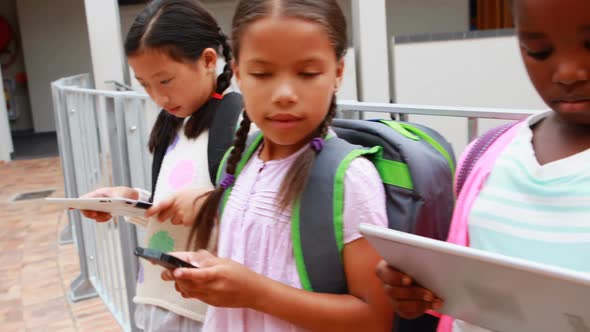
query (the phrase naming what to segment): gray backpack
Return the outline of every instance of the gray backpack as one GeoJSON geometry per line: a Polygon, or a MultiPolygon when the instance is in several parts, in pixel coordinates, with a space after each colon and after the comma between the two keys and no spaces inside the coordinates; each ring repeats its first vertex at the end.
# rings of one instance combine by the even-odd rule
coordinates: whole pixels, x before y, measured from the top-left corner
{"type": "MultiPolygon", "coordinates": [[[[328,138],[322,151],[317,155],[306,187],[299,201],[294,203],[292,213],[292,239],[298,271],[304,289],[318,292],[342,294],[348,291],[342,260],[343,238],[343,217],[344,175],[351,161],[362,155],[373,162],[381,177],[385,187],[389,228],[441,240],[446,240],[454,203],[452,184],[455,168],[454,153],[449,143],[437,132],[421,125],[385,120],[375,121],[335,119],[332,126],[337,136],[328,138]]],[[[259,133],[255,138],[251,138],[236,171],[236,177],[263,139],[259,133]]],[[[397,331],[428,330],[415,326],[421,322],[419,318],[406,328],[398,327],[397,331]]],[[[224,172],[225,159],[218,173],[218,182],[224,172]]],[[[232,191],[229,187],[222,204],[221,210],[232,191]]]]}

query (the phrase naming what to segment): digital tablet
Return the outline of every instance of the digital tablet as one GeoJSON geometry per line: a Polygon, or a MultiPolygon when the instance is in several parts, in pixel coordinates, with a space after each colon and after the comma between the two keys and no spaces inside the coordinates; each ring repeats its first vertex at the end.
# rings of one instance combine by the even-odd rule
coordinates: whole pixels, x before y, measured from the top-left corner
{"type": "Polygon", "coordinates": [[[532,262],[456,245],[368,224],[361,224],[360,231],[369,242],[390,265],[414,278],[416,282],[431,290],[445,301],[439,312],[494,331],[509,332],[552,332],[561,331],[584,332],[590,331],[590,275],[570,270],[532,262]]]}
{"type": "Polygon", "coordinates": [[[112,197],[108,198],[100,197],[102,198],[46,198],[46,202],[50,204],[62,205],[65,208],[96,211],[109,213],[115,216],[124,216],[126,221],[144,226],[148,222],[143,217],[146,210],[152,206],[152,203],[142,201],[123,198],[116,198],[112,197]]]}

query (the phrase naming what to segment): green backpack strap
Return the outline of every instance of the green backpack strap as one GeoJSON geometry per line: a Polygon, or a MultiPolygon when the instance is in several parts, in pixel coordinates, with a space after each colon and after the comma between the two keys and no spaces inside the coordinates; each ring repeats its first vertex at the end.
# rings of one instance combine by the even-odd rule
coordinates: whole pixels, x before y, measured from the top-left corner
{"type": "Polygon", "coordinates": [[[292,215],[292,239],[297,269],[303,288],[310,291],[339,294],[343,294],[348,292],[342,257],[343,235],[344,183],[346,171],[354,159],[363,156],[378,155],[381,150],[380,146],[368,149],[353,145],[337,137],[327,139],[323,149],[317,156],[312,166],[311,173],[303,193],[299,200],[293,204],[292,215]]]}
{"type": "Polygon", "coordinates": [[[391,128],[395,130],[404,136],[413,140],[418,140],[422,139],[428,143],[446,159],[450,168],[452,176],[455,172],[455,161],[452,156],[452,152],[450,152],[434,138],[430,135],[416,126],[409,123],[393,121],[394,120],[380,120],[381,123],[385,124],[391,128]]]}

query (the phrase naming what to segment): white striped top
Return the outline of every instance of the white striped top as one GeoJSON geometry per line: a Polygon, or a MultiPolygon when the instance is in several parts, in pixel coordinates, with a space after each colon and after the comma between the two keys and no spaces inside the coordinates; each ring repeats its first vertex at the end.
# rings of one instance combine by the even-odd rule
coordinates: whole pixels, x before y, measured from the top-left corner
{"type": "Polygon", "coordinates": [[[475,202],[470,213],[469,224],[469,232],[471,247],[571,269],[583,272],[590,272],[590,149],[560,160],[555,161],[541,166],[536,159],[532,144],[532,132],[530,127],[551,113],[546,112],[530,117],[528,126],[523,126],[514,140],[499,157],[486,183],[475,202]]]}
{"type": "MultiPolygon", "coordinates": [[[[487,181],[475,201],[469,216],[469,235],[471,247],[505,255],[590,273],[590,149],[560,160],[555,161],[541,166],[536,159],[532,144],[532,126],[549,115],[552,110],[528,118],[528,126],[522,126],[515,139],[498,158],[487,181]]],[[[487,330],[456,319],[453,326],[453,332],[487,332],[487,330]]]]}

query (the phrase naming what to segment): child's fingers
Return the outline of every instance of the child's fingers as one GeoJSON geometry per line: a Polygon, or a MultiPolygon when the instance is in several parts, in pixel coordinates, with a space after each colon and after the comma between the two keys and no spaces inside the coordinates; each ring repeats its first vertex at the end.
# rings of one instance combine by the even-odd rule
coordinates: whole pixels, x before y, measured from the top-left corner
{"type": "Polygon", "coordinates": [[[174,286],[176,291],[182,294],[182,290],[180,289],[179,284],[175,282],[174,286]]]}
{"type": "Polygon", "coordinates": [[[426,289],[419,287],[399,287],[385,286],[385,290],[391,299],[398,301],[406,301],[410,300],[415,301],[433,302],[436,298],[432,292],[426,289]]]}
{"type": "Polygon", "coordinates": [[[83,216],[87,218],[94,219],[96,217],[97,213],[98,212],[87,210],[81,210],[83,216]]]}
{"type": "Polygon", "coordinates": [[[183,217],[182,213],[176,213],[172,219],[171,222],[173,225],[179,225],[183,224],[183,217]]]}
{"type": "Polygon", "coordinates": [[[112,197],[113,195],[112,188],[108,187],[104,187],[106,188],[101,188],[96,190],[92,192],[86,193],[87,194],[81,196],[80,198],[89,198],[108,197],[112,197]]]}
{"type": "Polygon", "coordinates": [[[176,291],[184,298],[188,298],[190,297],[186,290],[182,287],[181,283],[177,282],[175,282],[174,286],[176,291]]]}
{"type": "Polygon", "coordinates": [[[108,221],[112,219],[112,215],[108,213],[104,213],[100,212],[96,220],[100,222],[104,222],[108,221]]]}
{"type": "Polygon", "coordinates": [[[93,219],[98,222],[104,222],[109,220],[113,217],[108,213],[93,211],[85,210],[81,212],[86,218],[93,219]]]}
{"type": "Polygon", "coordinates": [[[102,213],[97,211],[87,210],[83,210],[81,211],[84,216],[91,219],[96,219],[96,218],[101,216],[102,213]]]}
{"type": "Polygon", "coordinates": [[[202,291],[202,287],[187,283],[183,282],[177,282],[176,281],[175,286],[176,291],[180,293],[184,298],[197,298],[199,299],[204,297],[207,295],[207,291],[202,291]]]}
{"type": "Polygon", "coordinates": [[[172,205],[173,201],[172,199],[166,199],[151,207],[146,211],[145,216],[146,217],[150,217],[155,215],[159,215],[162,211],[169,209],[172,205]]]}
{"type": "Polygon", "coordinates": [[[105,222],[111,219],[112,217],[109,213],[99,212],[95,212],[95,215],[93,219],[98,222],[105,222]]]}
{"type": "Polygon", "coordinates": [[[167,220],[172,218],[176,214],[176,210],[174,206],[170,206],[169,208],[163,210],[159,213],[157,219],[159,220],[157,221],[163,222],[167,220]]]}
{"type": "Polygon", "coordinates": [[[176,282],[175,285],[175,290],[179,293],[180,293],[183,298],[190,298],[197,297],[194,295],[198,293],[197,292],[189,290],[188,290],[185,288],[184,288],[182,283],[176,282]]]}
{"type": "Polygon", "coordinates": [[[202,268],[211,267],[218,264],[217,257],[205,250],[200,250],[196,252],[171,252],[167,254],[172,255],[193,265],[202,268]]]}
{"type": "Polygon", "coordinates": [[[192,254],[189,258],[189,263],[202,268],[211,267],[216,265],[219,264],[217,257],[210,252],[206,250],[200,250],[192,254]]]}
{"type": "Polygon", "coordinates": [[[191,227],[194,223],[195,222],[195,218],[194,217],[192,218],[183,218],[183,225],[187,227],[191,227]]]}
{"type": "Polygon", "coordinates": [[[411,285],[412,281],[410,277],[395,269],[390,266],[382,259],[377,266],[376,271],[377,276],[381,279],[383,283],[393,286],[407,286],[411,285]]]}
{"type": "Polygon", "coordinates": [[[161,279],[165,281],[173,281],[175,280],[173,275],[172,272],[172,271],[165,269],[165,270],[161,272],[161,279]]]}
{"type": "Polygon", "coordinates": [[[437,310],[441,308],[442,308],[444,301],[438,298],[436,298],[432,303],[432,308],[433,310],[437,310]]]}
{"type": "Polygon", "coordinates": [[[413,319],[418,317],[424,314],[428,310],[432,309],[432,303],[428,302],[420,301],[401,301],[393,303],[394,309],[400,317],[407,319],[413,319]]]}
{"type": "Polygon", "coordinates": [[[216,273],[210,269],[192,268],[178,268],[173,271],[174,279],[181,283],[184,280],[189,281],[194,284],[203,284],[207,283],[216,279],[216,273]]]}

